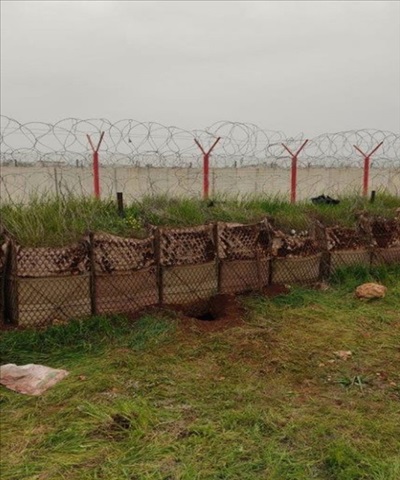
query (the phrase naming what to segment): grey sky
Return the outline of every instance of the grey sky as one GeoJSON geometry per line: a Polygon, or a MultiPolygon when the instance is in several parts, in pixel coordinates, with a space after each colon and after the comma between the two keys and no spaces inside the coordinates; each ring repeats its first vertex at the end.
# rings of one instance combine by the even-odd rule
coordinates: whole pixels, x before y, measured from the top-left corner
{"type": "Polygon", "coordinates": [[[24,122],[38,120],[53,122],[66,117],[104,117],[114,120],[132,118],[142,121],[155,121],[188,129],[202,128],[219,120],[251,122],[268,129],[282,130],[291,135],[303,132],[308,135],[359,128],[373,128],[400,131],[400,1],[361,2],[217,2],[41,1],[1,1],[1,113],[24,122]]]}

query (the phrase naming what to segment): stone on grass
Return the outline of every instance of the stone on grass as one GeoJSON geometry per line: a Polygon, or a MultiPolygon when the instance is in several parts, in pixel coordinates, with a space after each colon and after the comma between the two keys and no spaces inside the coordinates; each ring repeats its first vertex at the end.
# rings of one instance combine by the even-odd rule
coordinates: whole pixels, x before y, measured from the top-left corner
{"type": "Polygon", "coordinates": [[[385,297],[387,289],[385,286],[379,284],[373,283],[366,283],[356,288],[355,294],[357,298],[364,299],[370,299],[381,298],[385,297]]]}
{"type": "Polygon", "coordinates": [[[342,350],[334,352],[334,355],[340,359],[345,360],[350,359],[348,358],[352,357],[352,353],[351,351],[347,351],[342,350]]]}
{"type": "Polygon", "coordinates": [[[24,394],[37,396],[40,395],[66,377],[69,373],[65,370],[52,368],[35,364],[29,364],[21,366],[17,366],[16,364],[7,364],[0,367],[0,384],[11,390],[24,394]]]}

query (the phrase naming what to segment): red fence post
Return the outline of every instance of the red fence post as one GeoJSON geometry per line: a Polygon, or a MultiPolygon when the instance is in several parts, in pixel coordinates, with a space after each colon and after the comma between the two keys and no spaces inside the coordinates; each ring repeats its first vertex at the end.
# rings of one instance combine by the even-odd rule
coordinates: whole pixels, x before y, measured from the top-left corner
{"type": "Polygon", "coordinates": [[[93,172],[94,190],[94,194],[96,198],[100,198],[100,187],[99,164],[99,156],[98,152],[104,136],[105,132],[101,132],[100,138],[96,148],[95,148],[93,143],[89,134],[87,134],[87,137],[93,153],[93,172]]]}
{"type": "Polygon", "coordinates": [[[99,173],[99,169],[98,152],[96,151],[94,152],[93,153],[93,171],[94,189],[94,193],[96,198],[100,198],[100,194],[99,173]]]}
{"type": "Polygon", "coordinates": [[[286,145],[282,143],[282,146],[287,150],[290,155],[292,160],[291,169],[291,203],[295,203],[296,201],[297,185],[297,161],[299,153],[300,153],[307,143],[308,139],[304,141],[304,142],[301,146],[297,151],[296,153],[293,153],[286,145]]]}
{"type": "Polygon", "coordinates": [[[218,137],[210,148],[207,152],[204,150],[202,146],[196,138],[195,142],[203,154],[203,198],[204,200],[208,199],[209,195],[209,161],[210,155],[217,144],[221,138],[222,137],[218,137]]]}
{"type": "Polygon", "coordinates": [[[383,141],[382,140],[369,154],[365,154],[360,148],[355,145],[353,145],[356,150],[364,157],[363,178],[363,196],[368,196],[369,179],[370,163],[370,158],[380,147],[383,143],[383,141]]]}
{"type": "Polygon", "coordinates": [[[204,199],[208,199],[209,195],[209,156],[207,153],[205,156],[204,154],[204,159],[203,164],[204,162],[203,169],[203,197],[204,199]]]}

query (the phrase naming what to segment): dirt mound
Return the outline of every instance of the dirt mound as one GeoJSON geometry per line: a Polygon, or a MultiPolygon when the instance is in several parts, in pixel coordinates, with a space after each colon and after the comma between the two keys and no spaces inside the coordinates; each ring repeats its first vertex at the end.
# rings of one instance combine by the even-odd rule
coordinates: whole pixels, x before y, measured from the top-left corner
{"type": "MultiPolygon", "coordinates": [[[[232,294],[219,294],[206,301],[193,303],[194,304],[183,306],[168,306],[168,309],[172,309],[179,313],[183,325],[194,325],[199,329],[203,331],[210,331],[221,330],[244,324],[244,319],[246,311],[239,297],[232,294]]],[[[279,295],[284,295],[289,293],[289,287],[279,284],[267,286],[263,289],[263,295],[270,298],[279,295]]]]}

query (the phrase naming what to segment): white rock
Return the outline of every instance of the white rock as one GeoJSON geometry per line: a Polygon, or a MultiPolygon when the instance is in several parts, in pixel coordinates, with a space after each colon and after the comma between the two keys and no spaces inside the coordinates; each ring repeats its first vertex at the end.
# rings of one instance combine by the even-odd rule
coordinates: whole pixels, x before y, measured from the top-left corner
{"type": "Polygon", "coordinates": [[[366,283],[359,286],[355,291],[356,297],[366,299],[381,298],[385,297],[387,289],[385,286],[379,284],[373,283],[366,283]]]}

